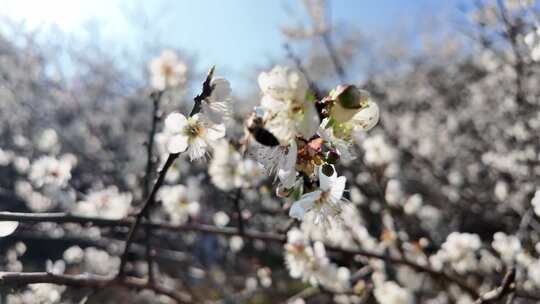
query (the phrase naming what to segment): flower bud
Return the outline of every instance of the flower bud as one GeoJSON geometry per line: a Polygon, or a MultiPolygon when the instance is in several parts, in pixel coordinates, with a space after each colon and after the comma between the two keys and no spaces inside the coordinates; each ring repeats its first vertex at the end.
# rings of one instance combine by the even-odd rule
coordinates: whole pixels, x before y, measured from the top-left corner
{"type": "Polygon", "coordinates": [[[368,106],[370,99],[370,95],[367,91],[359,89],[353,85],[347,85],[343,86],[339,86],[331,92],[330,96],[334,102],[332,107],[331,114],[337,121],[341,123],[346,122],[352,118],[358,111],[368,106]]]}
{"type": "Polygon", "coordinates": [[[334,150],[332,150],[328,152],[326,156],[326,162],[329,164],[335,164],[339,161],[340,157],[340,155],[334,150]]]}

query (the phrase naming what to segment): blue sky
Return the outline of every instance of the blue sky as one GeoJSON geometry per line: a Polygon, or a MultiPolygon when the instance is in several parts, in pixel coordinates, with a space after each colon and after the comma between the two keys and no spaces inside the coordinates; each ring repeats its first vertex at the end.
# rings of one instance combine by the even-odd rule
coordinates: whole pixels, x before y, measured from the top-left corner
{"type": "MultiPolygon", "coordinates": [[[[239,72],[246,67],[263,64],[270,58],[283,56],[282,44],[284,40],[279,28],[285,24],[295,24],[289,12],[304,13],[300,1],[290,0],[259,1],[245,0],[231,0],[227,1],[211,0],[182,1],[166,0],[47,0],[0,0],[0,13],[13,19],[25,22],[27,27],[33,28],[53,25],[75,36],[82,35],[89,24],[100,24],[100,39],[117,47],[129,46],[133,49],[158,43],[164,45],[183,49],[197,56],[200,68],[215,64],[231,71],[239,72]]],[[[330,17],[333,22],[351,24],[365,32],[373,34],[379,33],[384,34],[398,29],[404,24],[414,24],[429,16],[437,16],[447,12],[456,11],[458,0],[349,0],[330,0],[330,17]]]]}

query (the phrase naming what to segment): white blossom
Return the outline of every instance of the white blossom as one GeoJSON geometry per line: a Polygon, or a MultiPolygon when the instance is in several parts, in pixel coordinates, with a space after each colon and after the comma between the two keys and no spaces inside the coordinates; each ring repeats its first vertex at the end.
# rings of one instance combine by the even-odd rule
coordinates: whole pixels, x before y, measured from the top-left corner
{"type": "Polygon", "coordinates": [[[200,207],[199,202],[193,199],[190,195],[187,187],[183,185],[175,185],[173,186],[163,186],[158,193],[158,199],[162,201],[164,209],[170,217],[172,223],[180,225],[186,223],[190,216],[195,216],[199,213],[200,207]]]}
{"type": "Polygon", "coordinates": [[[148,65],[148,70],[149,68],[151,86],[157,90],[163,90],[172,87],[176,87],[186,82],[187,65],[179,59],[175,52],[171,50],[163,50],[160,56],[151,60],[148,65]]]}
{"type": "Polygon", "coordinates": [[[126,217],[131,209],[132,195],[129,193],[123,193],[119,192],[118,188],[114,186],[109,187],[101,190],[91,192],[86,196],[84,200],[77,203],[74,208],[73,213],[85,216],[97,216],[109,219],[121,219],[126,217]]]}
{"type": "Polygon", "coordinates": [[[36,186],[40,187],[44,185],[49,184],[54,185],[60,187],[66,186],[68,181],[71,179],[71,171],[72,167],[71,163],[64,159],[59,159],[49,156],[42,156],[32,163],[30,170],[29,178],[36,186]]]}
{"type": "Polygon", "coordinates": [[[319,189],[305,194],[291,206],[289,213],[291,217],[303,220],[306,213],[311,212],[314,214],[314,223],[317,224],[321,223],[327,227],[330,223],[330,219],[336,218],[341,212],[342,204],[344,203],[342,198],[345,187],[346,178],[343,176],[338,177],[334,169],[333,176],[326,176],[322,171],[322,166],[319,170],[319,189]]]}
{"type": "Polygon", "coordinates": [[[196,114],[188,118],[180,113],[175,112],[171,114],[166,118],[164,131],[167,136],[167,148],[170,153],[179,153],[187,151],[191,160],[195,160],[205,157],[211,147],[215,146],[215,142],[225,136],[225,125],[212,123],[201,114],[196,114]]]}

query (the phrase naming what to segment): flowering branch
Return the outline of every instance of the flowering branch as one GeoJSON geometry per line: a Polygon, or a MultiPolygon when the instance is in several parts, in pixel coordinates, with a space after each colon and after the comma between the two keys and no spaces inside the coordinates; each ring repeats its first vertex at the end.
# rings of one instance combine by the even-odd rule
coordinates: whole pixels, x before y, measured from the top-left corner
{"type": "MultiPolygon", "coordinates": [[[[128,234],[126,241],[125,249],[121,259],[118,276],[120,277],[124,275],[124,273],[130,246],[134,239],[135,234],[143,219],[148,213],[150,209],[156,202],[155,198],[159,189],[160,189],[164,182],[167,172],[177,158],[179,157],[180,153],[170,153],[164,165],[160,171],[157,179],[151,191],[139,213],[137,214],[128,234]]],[[[195,103],[189,116],[191,117],[199,112],[201,108],[201,102],[212,93],[211,81],[215,67],[212,67],[209,71],[207,76],[203,84],[202,92],[194,98],[195,103]]]]}
{"type": "Polygon", "coordinates": [[[99,276],[86,274],[82,275],[62,275],[44,272],[0,272],[0,285],[5,286],[15,286],[40,283],[46,283],[76,287],[95,288],[99,288],[120,287],[138,290],[148,289],[158,294],[167,296],[179,303],[191,303],[190,296],[165,288],[161,286],[148,283],[141,279],[130,277],[122,277],[124,278],[99,276]]]}

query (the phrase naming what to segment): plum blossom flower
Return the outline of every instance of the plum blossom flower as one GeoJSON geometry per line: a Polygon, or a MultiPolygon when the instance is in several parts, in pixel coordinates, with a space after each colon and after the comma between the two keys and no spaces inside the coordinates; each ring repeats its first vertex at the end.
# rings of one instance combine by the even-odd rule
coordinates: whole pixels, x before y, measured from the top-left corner
{"type": "Polygon", "coordinates": [[[109,219],[121,219],[127,216],[131,208],[132,195],[129,193],[123,193],[119,192],[117,187],[111,186],[102,190],[92,192],[87,195],[85,200],[77,203],[74,208],[73,213],[85,216],[98,216],[109,219]]]}
{"type": "Polygon", "coordinates": [[[298,148],[295,140],[291,140],[288,146],[281,145],[274,147],[267,147],[254,142],[255,148],[250,151],[255,159],[261,164],[268,174],[276,173],[281,185],[287,189],[289,189],[293,187],[296,181],[296,167],[298,148]]]}
{"type": "Polygon", "coordinates": [[[306,98],[307,91],[308,87],[307,82],[303,74],[295,69],[288,67],[276,66],[269,72],[264,72],[259,75],[259,85],[264,95],[261,102],[261,106],[265,111],[265,127],[283,143],[288,142],[299,134],[306,139],[310,139],[316,132],[320,124],[320,120],[314,103],[306,98]]]}
{"type": "Polygon", "coordinates": [[[319,189],[305,194],[291,206],[289,213],[291,217],[303,220],[306,213],[313,212],[314,216],[314,223],[317,224],[321,223],[327,227],[330,223],[330,218],[336,218],[341,212],[342,205],[343,201],[342,197],[345,189],[346,178],[343,176],[338,177],[335,169],[331,176],[325,175],[322,171],[322,166],[319,169],[319,189]]]}
{"type": "Polygon", "coordinates": [[[537,28],[536,30],[529,33],[525,35],[524,40],[525,43],[528,47],[530,51],[530,55],[532,60],[535,61],[540,61],[540,28],[537,28]]]}
{"type": "Polygon", "coordinates": [[[229,81],[224,78],[220,77],[216,77],[211,80],[212,93],[207,98],[203,100],[201,104],[202,112],[208,119],[214,123],[219,124],[223,123],[224,120],[230,116],[231,112],[231,87],[229,81]]]}
{"type": "Polygon", "coordinates": [[[208,153],[208,149],[214,145],[217,140],[225,136],[225,124],[215,124],[211,122],[199,113],[187,118],[179,112],[173,112],[165,119],[165,134],[168,135],[167,146],[169,153],[179,153],[187,151],[191,160],[201,159],[208,153]]]}
{"type": "Polygon", "coordinates": [[[277,65],[269,72],[264,72],[259,75],[258,80],[259,85],[264,94],[275,100],[285,101],[288,100],[304,100],[308,85],[307,80],[301,72],[293,68],[285,66],[281,66],[277,65]]]}
{"type": "Polygon", "coordinates": [[[192,197],[189,192],[187,187],[183,185],[176,185],[174,186],[163,186],[158,193],[158,198],[163,202],[163,206],[165,210],[170,217],[172,223],[179,225],[184,224],[188,220],[190,216],[194,216],[199,213],[200,207],[196,197],[192,197]]]}
{"type": "Polygon", "coordinates": [[[179,59],[175,52],[171,50],[163,50],[160,56],[151,60],[148,65],[151,79],[150,80],[152,87],[157,90],[163,90],[172,87],[176,87],[186,82],[187,65],[179,59]]]}
{"type": "Polygon", "coordinates": [[[71,178],[72,163],[64,158],[58,159],[54,157],[50,156],[42,156],[32,163],[29,174],[29,178],[36,186],[40,187],[44,185],[51,185],[61,187],[65,186],[71,178]]]}

